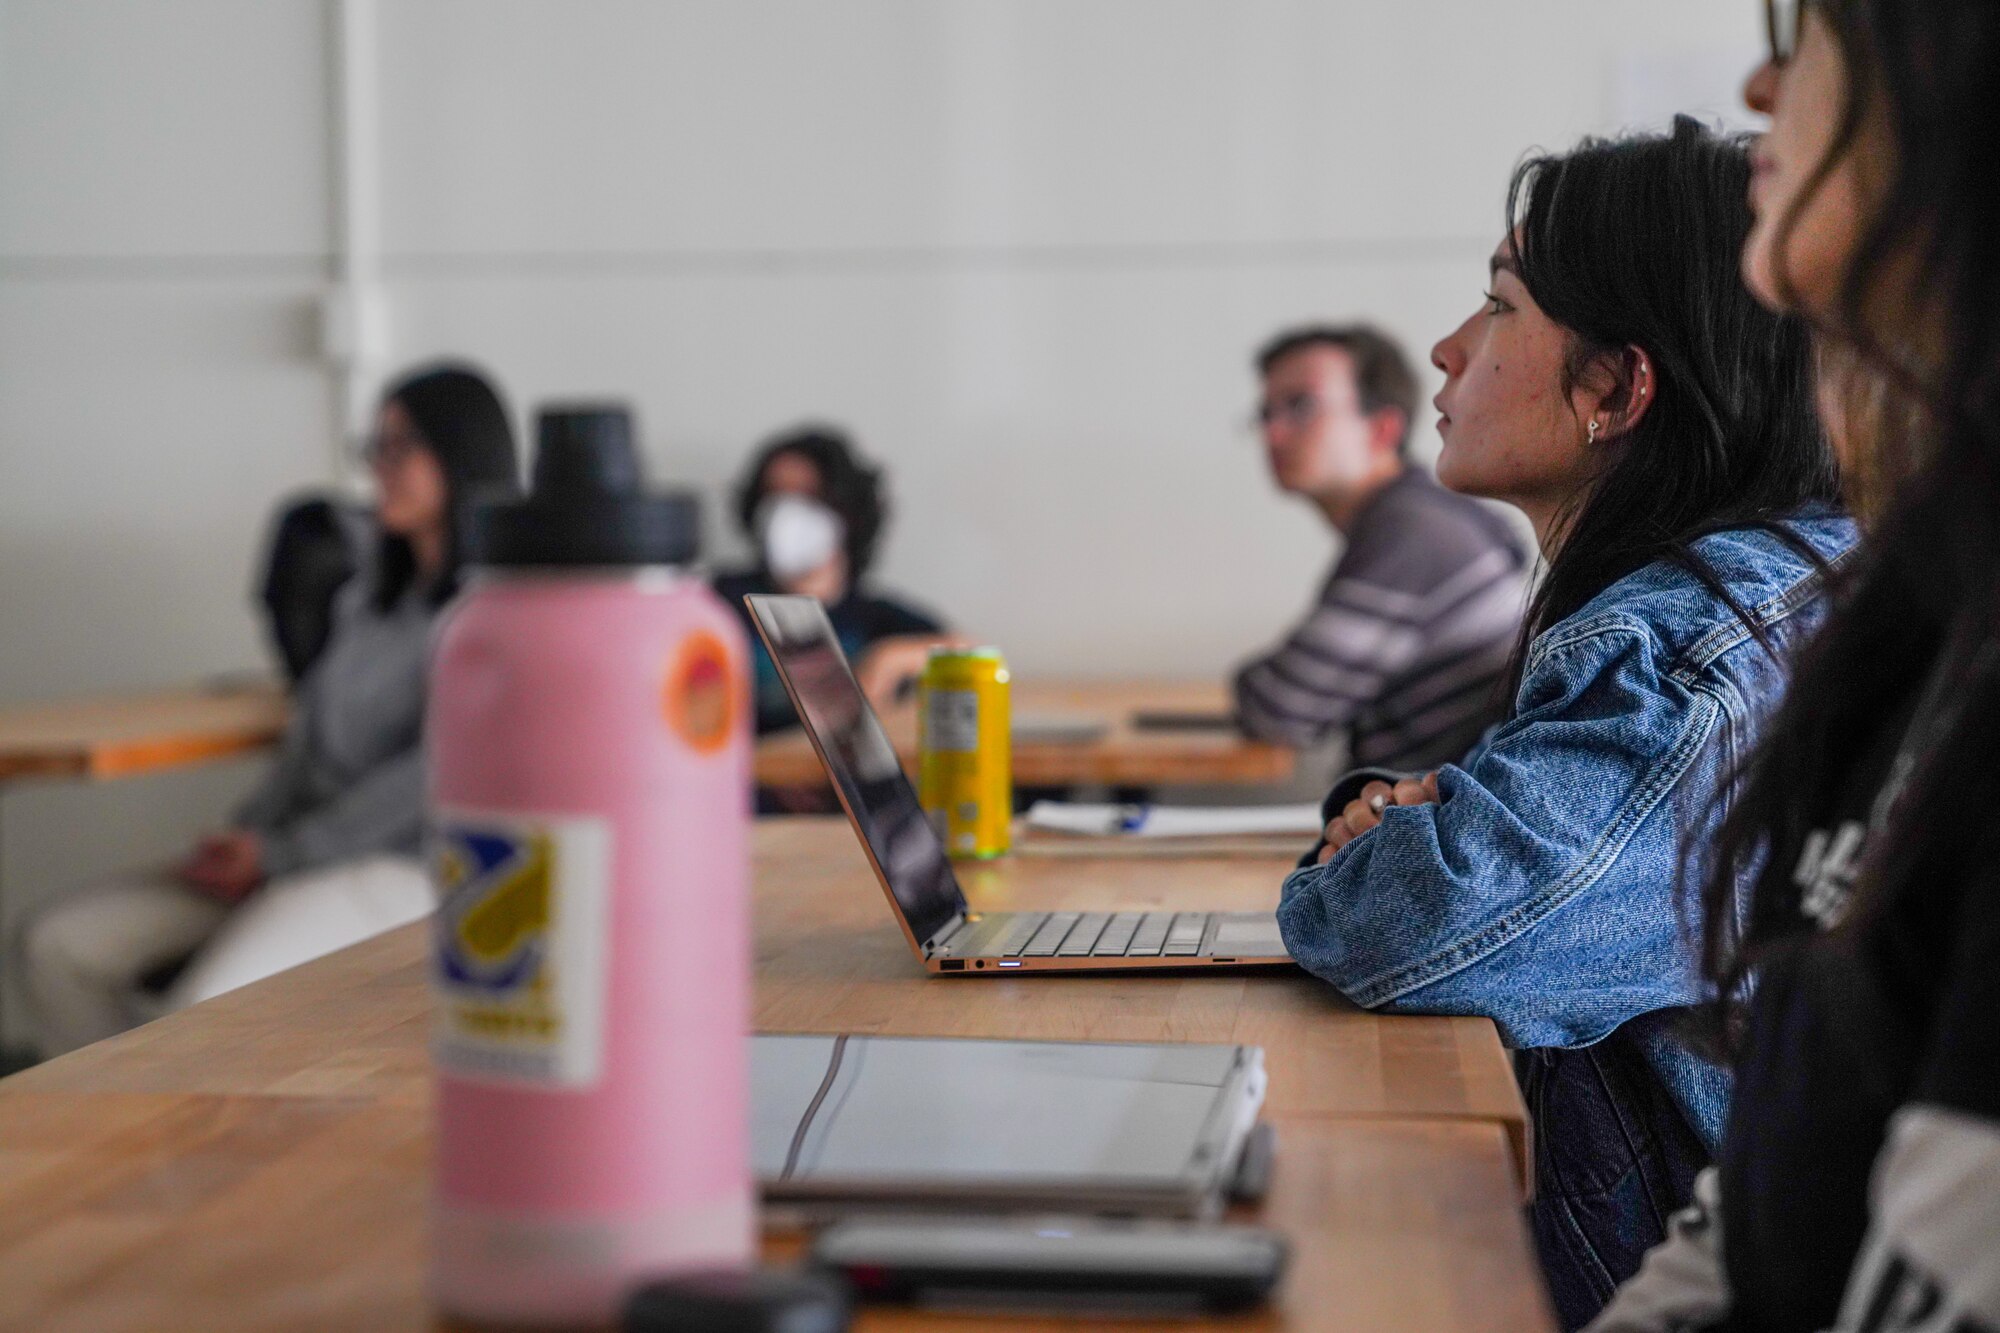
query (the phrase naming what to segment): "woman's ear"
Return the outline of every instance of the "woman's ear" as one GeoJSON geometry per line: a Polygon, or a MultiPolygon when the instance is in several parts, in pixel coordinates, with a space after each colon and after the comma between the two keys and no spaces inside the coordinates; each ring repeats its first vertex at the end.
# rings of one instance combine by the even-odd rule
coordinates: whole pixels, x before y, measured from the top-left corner
{"type": "Polygon", "coordinates": [[[1367,420],[1371,443],[1384,456],[1402,454],[1402,445],[1409,430],[1409,417],[1402,409],[1395,407],[1385,407],[1369,415],[1367,420]]]}
{"type": "Polygon", "coordinates": [[[1622,438],[1636,428],[1651,408],[1658,395],[1657,377],[1649,353],[1635,345],[1628,345],[1616,352],[1605,354],[1592,366],[1589,387],[1592,400],[1586,422],[1591,442],[1599,444],[1622,438]]]}

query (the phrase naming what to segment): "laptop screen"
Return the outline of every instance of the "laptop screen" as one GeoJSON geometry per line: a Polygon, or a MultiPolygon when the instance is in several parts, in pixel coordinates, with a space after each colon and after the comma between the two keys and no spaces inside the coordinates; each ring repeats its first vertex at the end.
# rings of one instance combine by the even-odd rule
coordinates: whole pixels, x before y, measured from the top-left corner
{"type": "Polygon", "coordinates": [[[930,940],[967,906],[938,834],[925,815],[890,742],[860,688],[821,603],[807,596],[753,595],[745,599],[776,666],[860,836],[864,840],[912,934],[921,943],[930,940]]]}

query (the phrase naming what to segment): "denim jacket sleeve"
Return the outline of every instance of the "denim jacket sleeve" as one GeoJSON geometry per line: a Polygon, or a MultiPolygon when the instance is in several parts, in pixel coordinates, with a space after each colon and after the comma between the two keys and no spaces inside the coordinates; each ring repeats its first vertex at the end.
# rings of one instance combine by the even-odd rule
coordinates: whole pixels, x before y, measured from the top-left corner
{"type": "Polygon", "coordinates": [[[1489,1015],[1517,1048],[1592,1044],[1637,1014],[1693,1002],[1700,997],[1688,934],[1677,909],[1678,838],[1688,800],[1705,803],[1713,783],[1708,743],[1724,712],[1715,688],[1667,669],[1645,624],[1613,614],[1555,632],[1534,647],[1513,716],[1464,761],[1439,773],[1439,803],[1387,809],[1379,826],[1356,838],[1326,863],[1294,870],[1283,886],[1278,916],[1287,944],[1300,963],[1360,1005],[1394,1011],[1489,1015]]]}

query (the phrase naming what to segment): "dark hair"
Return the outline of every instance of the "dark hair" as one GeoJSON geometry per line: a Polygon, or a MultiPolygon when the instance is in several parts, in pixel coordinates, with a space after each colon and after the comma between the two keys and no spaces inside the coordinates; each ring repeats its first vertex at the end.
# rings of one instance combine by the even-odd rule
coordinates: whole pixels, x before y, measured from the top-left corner
{"type": "MultiPolygon", "coordinates": [[[[1870,834],[1841,932],[1863,930],[1903,903],[1924,899],[1944,913],[1992,850],[1977,813],[2000,801],[1992,759],[2000,740],[2000,546],[2000,237],[2000,203],[1984,131],[2000,111],[2000,8],[1985,0],[1818,0],[1848,66],[1849,94],[1833,145],[1800,201],[1801,206],[1857,144],[1865,116],[1880,107],[1895,148],[1876,207],[1825,324],[1830,335],[1852,343],[1865,364],[1909,393],[1915,411],[1892,413],[1874,422],[1899,484],[1886,514],[1868,537],[1865,559],[1796,672],[1789,694],[1748,765],[1740,797],[1720,833],[1706,891],[1705,968],[1719,988],[1726,1018],[1735,1016],[1752,968],[1805,933],[1801,892],[1791,876],[1812,827],[1833,812],[1885,726],[1917,706],[1922,744],[1885,828],[1870,834]],[[1895,334],[1923,326],[1928,351],[1914,357],[1877,336],[1879,303],[1905,284],[1895,334]],[[1739,879],[1761,870],[1748,911],[1740,923],[1717,911],[1739,879]]],[[[1802,210],[1796,205],[1779,230],[1788,234],[1802,210]]]]}
{"type": "Polygon", "coordinates": [[[1730,529],[1766,529],[1818,568],[1825,560],[1780,521],[1838,500],[1838,470],[1814,412],[1811,342],[1804,324],[1761,308],[1742,287],[1737,262],[1752,221],[1746,201],[1750,170],[1746,139],[1715,134],[1688,118],[1677,118],[1671,133],[1587,140],[1568,153],[1530,158],[1518,168],[1509,190],[1510,248],[1518,275],[1538,306],[1570,335],[1562,387],[1566,395],[1592,368],[1630,346],[1644,350],[1653,365],[1649,407],[1625,435],[1607,444],[1608,463],[1585,493],[1556,520],[1561,539],[1527,614],[1512,674],[1518,682],[1532,637],[1573,614],[1615,581],[1655,561],[1679,566],[1727,604],[1762,643],[1769,638],[1693,546],[1703,536],[1730,529]]]}
{"type": "Polygon", "coordinates": [[[1359,406],[1367,415],[1393,408],[1402,414],[1404,426],[1397,442],[1398,453],[1405,456],[1418,405],[1419,387],[1412,365],[1399,344],[1379,330],[1367,324],[1303,326],[1282,332],[1269,341],[1255,356],[1258,373],[1268,376],[1278,363],[1296,352],[1314,347],[1329,347],[1343,352],[1351,359],[1359,406]]]}
{"type": "Polygon", "coordinates": [[[338,593],[359,570],[361,550],[358,535],[362,521],[357,508],[325,495],[313,494],[291,500],[281,507],[269,539],[258,596],[267,616],[266,623],[291,687],[300,684],[332,638],[338,593]]]}
{"type": "MultiPolygon", "coordinates": [[[[443,605],[456,591],[459,584],[463,532],[474,503],[481,498],[518,489],[518,464],[512,425],[498,392],[481,372],[464,365],[435,365],[409,373],[384,393],[382,402],[398,404],[443,470],[447,488],[447,540],[445,566],[427,592],[432,606],[443,605]]],[[[389,610],[405,593],[418,574],[413,550],[404,538],[383,532],[378,540],[372,601],[379,610],[389,610]]]]}
{"type": "Polygon", "coordinates": [[[770,464],[781,455],[795,454],[810,461],[818,471],[821,484],[818,498],[844,521],[849,583],[857,586],[872,564],[889,511],[880,469],[864,461],[844,432],[829,426],[805,426],[777,435],[762,445],[742,473],[735,494],[735,511],[743,531],[754,539],[754,515],[765,496],[764,479],[770,464]]]}

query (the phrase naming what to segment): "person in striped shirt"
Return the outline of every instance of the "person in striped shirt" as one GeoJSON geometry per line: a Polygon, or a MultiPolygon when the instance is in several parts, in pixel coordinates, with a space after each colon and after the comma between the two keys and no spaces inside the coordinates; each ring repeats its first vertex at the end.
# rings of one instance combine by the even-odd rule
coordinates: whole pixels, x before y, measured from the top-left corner
{"type": "Polygon", "coordinates": [[[1305,748],[1346,729],[1351,765],[1425,770],[1463,757],[1504,710],[1504,685],[1525,599],[1529,561],[1506,523],[1478,501],[1443,490],[1407,453],[1418,390],[1409,360],[1397,344],[1374,327],[1307,326],[1277,335],[1256,357],[1263,394],[1257,415],[1276,485],[1314,505],[1346,543],[1308,615],[1271,651],[1245,664],[1233,679],[1238,725],[1251,737],[1305,748]]]}

